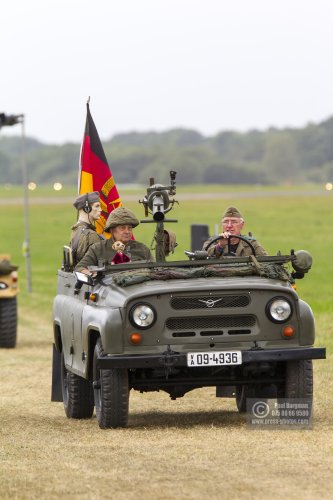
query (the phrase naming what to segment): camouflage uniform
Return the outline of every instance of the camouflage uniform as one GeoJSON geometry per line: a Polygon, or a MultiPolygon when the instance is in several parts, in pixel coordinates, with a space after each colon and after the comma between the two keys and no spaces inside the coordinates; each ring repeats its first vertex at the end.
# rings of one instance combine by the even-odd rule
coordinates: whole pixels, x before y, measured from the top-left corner
{"type": "MultiPolygon", "coordinates": [[[[112,237],[110,239],[98,242],[90,247],[88,251],[75,268],[76,272],[89,267],[90,266],[95,266],[105,264],[106,266],[111,265],[111,260],[116,256],[116,251],[112,249],[112,246],[115,241],[112,237]]],[[[148,247],[142,243],[135,240],[132,240],[125,244],[125,248],[124,253],[129,257],[131,261],[145,260],[146,261],[154,261],[153,257],[148,247]]]]}
{"type": "MultiPolygon", "coordinates": [[[[241,240],[239,242],[234,253],[236,257],[249,256],[253,254],[251,247],[245,242],[241,240]]],[[[208,255],[213,257],[213,255],[217,258],[224,256],[228,253],[228,245],[222,248],[218,246],[218,241],[212,245],[208,250],[208,255]]],[[[260,243],[256,240],[250,237],[248,239],[254,248],[256,256],[263,256],[267,255],[267,253],[260,243]]],[[[203,248],[205,249],[208,244],[212,239],[212,238],[204,243],[203,248]]]]}
{"type": "Polygon", "coordinates": [[[81,220],[72,227],[70,246],[72,249],[73,254],[74,264],[78,263],[84,256],[88,250],[90,246],[96,243],[101,241],[101,237],[96,231],[96,227],[81,220]]]}

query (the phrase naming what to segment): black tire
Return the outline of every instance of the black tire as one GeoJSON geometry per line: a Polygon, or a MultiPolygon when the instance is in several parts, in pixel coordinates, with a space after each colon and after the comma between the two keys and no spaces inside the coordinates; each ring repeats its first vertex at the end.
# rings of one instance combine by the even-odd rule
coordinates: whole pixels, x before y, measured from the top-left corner
{"type": "Polygon", "coordinates": [[[68,371],[65,366],[64,359],[64,355],[62,352],[61,361],[61,380],[63,401],[65,412],[68,418],[81,419],[87,419],[92,417],[94,409],[93,391],[91,382],[68,371]]]}
{"type": "Polygon", "coordinates": [[[312,401],[313,395],[313,373],[312,360],[301,360],[297,361],[293,361],[287,362],[286,369],[285,392],[285,398],[291,398],[295,399],[299,398],[306,399],[312,401]]]}
{"type": "Polygon", "coordinates": [[[246,402],[247,398],[255,398],[256,396],[255,387],[246,385],[242,385],[240,386],[236,386],[236,403],[239,413],[246,413],[246,402]]]}
{"type": "Polygon", "coordinates": [[[95,346],[93,366],[93,380],[96,415],[100,428],[104,429],[109,428],[126,427],[128,422],[129,400],[129,391],[128,370],[115,368],[100,371],[97,367],[97,358],[104,354],[100,337],[95,346]]]}
{"type": "Polygon", "coordinates": [[[0,299],[0,348],[13,348],[16,346],[17,332],[17,300],[15,296],[11,298],[6,298],[0,299]]]}
{"type": "Polygon", "coordinates": [[[263,401],[267,402],[268,399],[275,399],[277,395],[275,386],[271,384],[257,384],[253,385],[248,385],[236,386],[236,403],[239,413],[246,413],[247,409],[247,399],[259,399],[263,401]]]}

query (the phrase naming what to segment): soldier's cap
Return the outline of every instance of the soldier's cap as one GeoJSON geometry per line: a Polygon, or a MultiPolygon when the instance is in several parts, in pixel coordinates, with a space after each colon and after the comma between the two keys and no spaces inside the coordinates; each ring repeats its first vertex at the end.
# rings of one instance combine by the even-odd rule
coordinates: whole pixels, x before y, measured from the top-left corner
{"type": "Polygon", "coordinates": [[[133,228],[139,225],[139,221],[136,217],[134,213],[130,210],[124,207],[118,207],[111,212],[106,222],[104,230],[108,232],[113,228],[119,225],[131,225],[133,228]]]}
{"type": "Polygon", "coordinates": [[[90,206],[94,203],[99,201],[99,193],[100,192],[96,191],[94,192],[89,192],[81,195],[76,198],[73,204],[74,207],[78,210],[83,209],[85,206],[87,201],[90,206]]]}
{"type": "Polygon", "coordinates": [[[243,217],[240,211],[235,207],[232,206],[227,208],[222,216],[222,219],[226,217],[232,217],[239,218],[243,218],[243,217]]]}
{"type": "Polygon", "coordinates": [[[15,266],[11,264],[9,260],[4,258],[5,259],[0,258],[0,274],[7,275],[11,273],[12,271],[16,271],[18,268],[18,266],[15,266]]]}

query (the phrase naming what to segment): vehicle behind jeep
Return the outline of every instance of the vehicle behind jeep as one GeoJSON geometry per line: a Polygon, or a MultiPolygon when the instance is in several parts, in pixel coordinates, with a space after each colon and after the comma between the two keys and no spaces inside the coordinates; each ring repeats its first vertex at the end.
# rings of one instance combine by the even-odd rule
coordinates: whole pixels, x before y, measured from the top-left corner
{"type": "Polygon", "coordinates": [[[10,255],[6,254],[2,254],[0,257],[0,348],[15,348],[17,337],[17,295],[19,291],[18,284],[18,275],[17,271],[18,267],[11,264],[10,259],[10,255]]]}
{"type": "Polygon", "coordinates": [[[91,418],[95,409],[100,428],[125,427],[128,422],[130,390],[143,392],[164,390],[173,400],[196,388],[216,387],[216,395],[220,397],[234,397],[239,411],[245,412],[247,398],[303,398],[312,401],[312,359],[325,358],[325,348],[314,347],[315,327],[313,315],[309,305],[299,298],[295,290],[295,279],[303,277],[311,266],[311,258],[305,251],[282,255],[257,257],[254,250],[250,257],[234,257],[210,258],[207,251],[187,252],[188,260],[165,262],[164,223],[169,221],[164,215],[174,206],[169,197],[175,195],[175,185],[171,178],[171,186],[151,185],[143,201],[146,214],[154,217],[140,222],[155,222],[156,262],[136,262],[111,266],[107,263],[91,268],[94,278],[72,270],[69,248],[65,248],[63,268],[58,271],[58,293],[54,300],[53,315],[54,337],[52,401],[63,401],[66,415],[70,418],[91,418]]]}

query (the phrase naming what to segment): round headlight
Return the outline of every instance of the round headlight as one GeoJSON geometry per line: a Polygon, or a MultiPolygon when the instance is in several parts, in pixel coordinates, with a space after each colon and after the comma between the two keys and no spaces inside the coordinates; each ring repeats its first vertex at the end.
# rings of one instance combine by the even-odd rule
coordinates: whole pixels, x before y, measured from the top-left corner
{"type": "Polygon", "coordinates": [[[156,314],[154,310],[150,305],[146,304],[137,304],[131,308],[130,315],[129,313],[129,318],[133,326],[139,328],[143,329],[148,328],[155,322],[156,318],[156,314]]]}
{"type": "Polygon", "coordinates": [[[267,304],[266,311],[269,318],[274,322],[282,323],[288,320],[292,314],[292,307],[289,301],[282,297],[278,297],[273,299],[267,304]]]}

